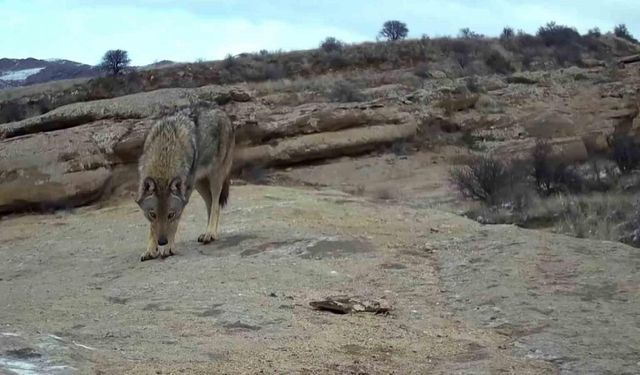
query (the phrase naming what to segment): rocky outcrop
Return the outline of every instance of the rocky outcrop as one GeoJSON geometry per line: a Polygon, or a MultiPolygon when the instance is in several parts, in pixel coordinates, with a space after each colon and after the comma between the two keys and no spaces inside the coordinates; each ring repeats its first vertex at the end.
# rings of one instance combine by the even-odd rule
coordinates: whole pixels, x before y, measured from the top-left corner
{"type": "Polygon", "coordinates": [[[113,99],[106,99],[83,103],[74,103],[54,110],[42,115],[11,123],[0,125],[0,139],[9,138],[27,134],[50,131],[68,128],[105,119],[132,119],[155,118],[190,107],[202,102],[212,104],[222,104],[232,101],[247,101],[251,98],[247,93],[233,87],[211,86],[207,86],[197,89],[164,89],[147,93],[124,96],[113,99]]]}
{"type": "Polygon", "coordinates": [[[381,146],[412,137],[416,131],[416,126],[408,116],[375,103],[345,104],[327,103],[309,104],[282,111],[269,110],[262,104],[251,101],[251,95],[242,87],[205,86],[193,89],[164,89],[151,92],[64,106],[43,115],[0,126],[0,213],[77,206],[92,202],[122,182],[113,178],[113,169],[122,166],[134,170],[141,151],[146,133],[156,119],[181,110],[189,110],[197,106],[224,106],[237,127],[238,151],[236,169],[252,165],[285,165],[320,159],[366,152],[381,146]]]}
{"type": "Polygon", "coordinates": [[[391,124],[400,124],[410,122],[410,116],[395,109],[390,109],[381,104],[375,103],[356,103],[346,104],[324,103],[313,103],[298,106],[294,108],[287,108],[283,111],[273,111],[260,120],[247,120],[238,127],[237,142],[241,144],[258,145],[272,141],[273,139],[290,137],[300,135],[335,131],[365,126],[391,124]]]}
{"type": "Polygon", "coordinates": [[[193,90],[179,89],[170,89],[86,103],[77,103],[59,108],[44,115],[9,124],[0,125],[0,188],[0,213],[78,206],[94,201],[99,198],[112,182],[112,170],[115,166],[133,163],[138,159],[146,133],[155,119],[176,111],[189,109],[196,105],[215,106],[216,102],[245,101],[250,97],[237,87],[209,86],[193,90]]]}
{"type": "Polygon", "coordinates": [[[381,146],[390,144],[394,142],[411,138],[415,136],[418,127],[413,123],[406,124],[378,125],[332,132],[324,132],[283,139],[273,146],[269,144],[243,148],[238,149],[235,163],[236,169],[251,165],[269,166],[274,165],[288,165],[297,163],[346,155],[352,155],[374,150],[381,146]]]}

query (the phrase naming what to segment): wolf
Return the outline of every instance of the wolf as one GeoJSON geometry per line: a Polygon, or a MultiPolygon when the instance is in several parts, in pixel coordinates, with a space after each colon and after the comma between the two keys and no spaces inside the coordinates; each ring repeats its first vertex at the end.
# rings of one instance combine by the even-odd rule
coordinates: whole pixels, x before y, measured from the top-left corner
{"type": "Polygon", "coordinates": [[[142,154],[139,160],[139,186],[136,201],[150,224],[149,238],[146,250],[141,256],[141,261],[173,255],[175,250],[175,236],[179,221],[194,189],[202,196],[207,208],[208,224],[205,232],[198,237],[198,242],[205,244],[218,239],[218,229],[220,209],[226,205],[229,196],[230,178],[235,140],[234,129],[228,116],[219,109],[198,109],[190,112],[180,112],[155,122],[146,137],[142,154]]]}

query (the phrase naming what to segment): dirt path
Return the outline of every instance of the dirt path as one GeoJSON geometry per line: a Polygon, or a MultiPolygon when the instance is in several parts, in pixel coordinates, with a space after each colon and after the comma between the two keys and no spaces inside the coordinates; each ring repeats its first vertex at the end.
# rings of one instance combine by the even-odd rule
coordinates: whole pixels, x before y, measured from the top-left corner
{"type": "MultiPolygon", "coordinates": [[[[577,367],[567,367],[545,354],[560,347],[561,358],[611,358],[610,368],[629,372],[638,360],[630,352],[638,348],[638,253],[624,264],[618,262],[631,253],[625,246],[608,244],[571,252],[573,257],[599,258],[599,264],[571,258],[564,262],[562,248],[581,241],[544,234],[547,253],[539,249],[529,255],[533,240],[542,234],[508,227],[486,228],[465,219],[439,211],[378,204],[335,191],[316,191],[278,187],[234,186],[232,203],[223,216],[221,241],[205,247],[194,241],[204,226],[205,209],[197,197],[193,198],[180,231],[178,255],[162,261],[138,262],[147,229],[136,206],[128,200],[99,210],[83,209],[78,212],[10,218],[0,221],[0,372],[24,374],[48,373],[55,374],[257,373],[446,374],[554,374],[560,368],[572,373],[577,367]],[[308,302],[334,295],[360,296],[390,304],[394,310],[388,316],[365,313],[338,315],[313,310],[308,302]],[[606,272],[610,287],[597,289],[601,279],[593,279],[592,289],[583,289],[592,273],[606,272]],[[609,258],[599,256],[600,249],[616,255],[610,268],[609,258]],[[598,321],[580,321],[599,310],[598,321]],[[602,334],[609,327],[619,338],[611,339],[602,334]],[[603,348],[599,356],[589,357],[585,351],[603,348]],[[594,330],[574,331],[583,324],[593,324],[594,330]],[[563,283],[547,284],[547,280],[567,280],[568,292],[563,283]],[[494,318],[486,312],[495,307],[502,311],[494,318]],[[580,296],[589,296],[591,302],[582,304],[580,296]],[[519,267],[505,268],[511,261],[519,267]],[[572,307],[562,308],[565,299],[572,307]]],[[[589,369],[594,373],[608,364],[600,361],[589,369]]]]}

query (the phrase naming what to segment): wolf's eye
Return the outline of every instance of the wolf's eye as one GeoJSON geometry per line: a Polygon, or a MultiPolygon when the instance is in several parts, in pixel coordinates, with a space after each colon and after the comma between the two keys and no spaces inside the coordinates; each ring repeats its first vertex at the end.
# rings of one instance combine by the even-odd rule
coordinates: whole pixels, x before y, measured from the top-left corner
{"type": "Polygon", "coordinates": [[[155,220],[156,219],[156,215],[155,212],[151,211],[148,214],[148,215],[151,220],[155,220]]]}
{"type": "Polygon", "coordinates": [[[175,217],[175,213],[174,212],[170,212],[168,215],[168,219],[171,220],[175,217]]]}

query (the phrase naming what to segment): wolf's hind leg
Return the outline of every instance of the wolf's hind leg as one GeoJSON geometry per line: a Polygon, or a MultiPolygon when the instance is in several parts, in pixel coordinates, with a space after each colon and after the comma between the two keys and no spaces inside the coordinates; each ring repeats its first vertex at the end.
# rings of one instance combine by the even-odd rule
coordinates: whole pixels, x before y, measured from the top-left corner
{"type": "Polygon", "coordinates": [[[206,205],[207,209],[207,218],[209,219],[211,212],[211,205],[212,201],[211,192],[208,179],[204,178],[196,182],[195,187],[196,189],[203,199],[206,205]]]}
{"type": "Polygon", "coordinates": [[[208,179],[209,183],[211,200],[209,214],[208,224],[206,232],[199,236],[198,241],[205,244],[214,241],[218,239],[218,223],[220,208],[219,198],[222,190],[223,179],[218,176],[210,176],[208,179]]]}

